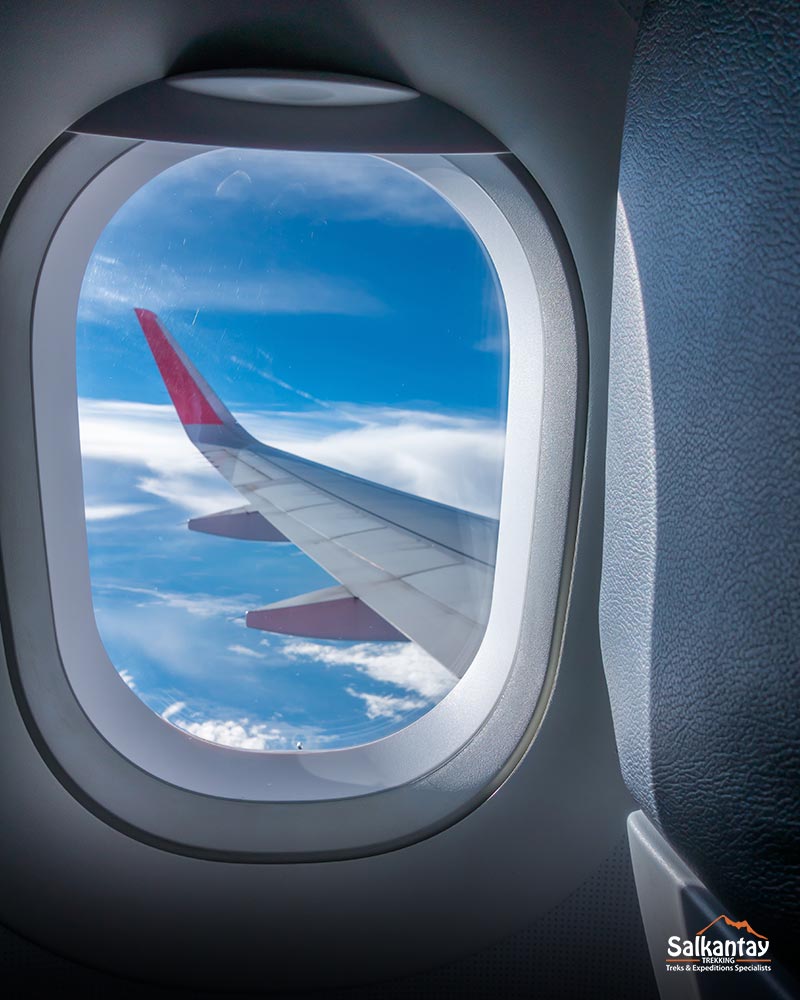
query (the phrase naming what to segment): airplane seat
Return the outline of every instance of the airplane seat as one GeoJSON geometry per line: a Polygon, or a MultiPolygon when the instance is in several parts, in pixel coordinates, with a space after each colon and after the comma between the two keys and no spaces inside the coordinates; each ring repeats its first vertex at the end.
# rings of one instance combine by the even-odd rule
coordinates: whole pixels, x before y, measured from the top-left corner
{"type": "Polygon", "coordinates": [[[800,6],[789,0],[764,5],[708,0],[656,0],[645,6],[630,85],[621,160],[612,316],[601,638],[622,771],[644,815],[731,916],[770,936],[784,961],[800,926],[798,726],[798,625],[800,621],[800,436],[797,264],[800,252],[800,6]]]}

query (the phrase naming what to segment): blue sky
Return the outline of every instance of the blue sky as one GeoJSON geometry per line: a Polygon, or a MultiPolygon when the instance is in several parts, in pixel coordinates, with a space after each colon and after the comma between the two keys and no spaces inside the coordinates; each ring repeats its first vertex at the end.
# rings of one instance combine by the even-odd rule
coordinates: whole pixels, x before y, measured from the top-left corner
{"type": "Polygon", "coordinates": [[[98,240],[83,283],[77,326],[77,367],[90,564],[96,619],[106,649],[125,680],[154,711],[195,735],[248,749],[327,748],[368,742],[408,724],[435,704],[453,685],[452,675],[413,644],[321,642],[269,635],[244,628],[245,611],[335,582],[293,546],[220,539],[187,531],[187,517],[239,505],[243,501],[192,447],[182,432],[132,310],[135,305],[155,310],[242,423],[259,439],[397,488],[495,516],[499,509],[507,364],[504,308],[491,265],[471,229],[443,198],[412,174],[373,156],[224,150],[187,160],[154,179],[123,206],[98,240]]]}

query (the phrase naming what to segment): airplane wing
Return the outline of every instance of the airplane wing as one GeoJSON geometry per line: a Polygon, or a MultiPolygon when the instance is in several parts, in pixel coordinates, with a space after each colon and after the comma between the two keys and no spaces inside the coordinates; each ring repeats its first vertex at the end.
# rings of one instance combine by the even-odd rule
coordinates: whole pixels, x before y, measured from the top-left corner
{"type": "Polygon", "coordinates": [[[327,639],[414,641],[460,678],[469,665],[482,638],[490,610],[498,521],[374,483],[258,442],[234,418],[151,310],[134,310],[186,434],[199,451],[244,498],[244,506],[189,521],[190,529],[236,538],[293,543],[338,581],[339,585],[247,612],[247,626],[271,632],[327,639]]]}

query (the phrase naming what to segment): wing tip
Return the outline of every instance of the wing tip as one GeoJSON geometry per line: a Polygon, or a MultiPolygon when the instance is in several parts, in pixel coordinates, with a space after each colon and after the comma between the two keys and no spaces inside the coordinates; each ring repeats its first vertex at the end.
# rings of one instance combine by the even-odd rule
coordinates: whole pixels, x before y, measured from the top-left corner
{"type": "Polygon", "coordinates": [[[220,425],[224,422],[214,405],[213,396],[204,389],[201,378],[179,349],[174,340],[152,310],[135,306],[134,311],[179,418],[184,427],[195,425],[220,425]]]}

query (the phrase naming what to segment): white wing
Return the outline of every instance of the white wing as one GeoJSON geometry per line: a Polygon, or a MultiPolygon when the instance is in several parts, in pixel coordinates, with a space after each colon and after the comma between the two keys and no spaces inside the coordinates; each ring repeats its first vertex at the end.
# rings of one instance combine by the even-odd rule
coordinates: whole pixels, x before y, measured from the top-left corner
{"type": "Polygon", "coordinates": [[[341,585],[281,602],[247,614],[247,625],[269,631],[319,638],[413,640],[456,675],[464,674],[481,640],[490,610],[497,536],[497,521],[374,483],[263,444],[244,431],[151,311],[135,310],[183,427],[199,451],[247,501],[243,507],[190,521],[191,529],[234,537],[294,543],[338,581],[341,585]]]}

